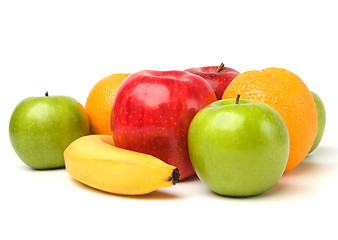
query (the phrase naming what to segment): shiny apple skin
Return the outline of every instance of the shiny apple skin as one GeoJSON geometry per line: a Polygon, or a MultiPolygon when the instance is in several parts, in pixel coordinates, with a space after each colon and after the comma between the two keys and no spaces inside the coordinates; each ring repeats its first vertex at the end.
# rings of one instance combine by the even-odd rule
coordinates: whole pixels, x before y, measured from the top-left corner
{"type": "Polygon", "coordinates": [[[133,74],[126,79],[121,85],[115,97],[112,109],[111,122],[114,142],[116,146],[127,149],[152,155],[178,168],[181,174],[180,181],[195,174],[189,158],[187,136],[190,123],[197,112],[205,106],[217,100],[211,87],[203,78],[185,71],[164,71],[144,70],[133,74]]]}
{"type": "Polygon", "coordinates": [[[198,177],[213,191],[221,195],[235,197],[247,197],[257,195],[263,193],[275,185],[281,177],[284,172],[288,161],[289,153],[289,137],[286,125],[279,113],[271,107],[262,103],[254,103],[250,100],[246,99],[240,99],[237,105],[235,99],[225,99],[213,103],[204,108],[195,115],[190,125],[188,137],[189,151],[192,163],[196,171],[198,177]]]}
{"type": "Polygon", "coordinates": [[[235,77],[240,74],[239,72],[232,68],[228,67],[224,67],[218,72],[217,73],[218,66],[207,66],[205,67],[191,68],[184,70],[192,73],[202,77],[208,82],[214,91],[218,100],[222,99],[222,96],[226,88],[235,77]]]}

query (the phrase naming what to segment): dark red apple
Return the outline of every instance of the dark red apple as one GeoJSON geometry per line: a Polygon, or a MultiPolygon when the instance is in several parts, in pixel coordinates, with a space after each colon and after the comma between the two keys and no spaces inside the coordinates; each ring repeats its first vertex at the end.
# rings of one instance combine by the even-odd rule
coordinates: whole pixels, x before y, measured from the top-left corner
{"type": "Polygon", "coordinates": [[[220,66],[210,66],[195,68],[191,68],[184,70],[200,76],[204,78],[210,85],[214,91],[218,100],[222,99],[222,96],[226,88],[229,84],[236,76],[240,74],[239,72],[233,69],[228,67],[224,67],[224,66],[223,62],[220,66]]]}
{"type": "Polygon", "coordinates": [[[143,70],[131,75],[123,81],[114,99],[111,118],[111,122],[113,137],[116,146],[127,149],[152,155],[180,169],[181,180],[195,174],[194,170],[190,161],[188,149],[187,136],[190,123],[194,116],[200,109],[217,100],[211,86],[202,78],[194,74],[184,71],[163,71],[143,70]]]}

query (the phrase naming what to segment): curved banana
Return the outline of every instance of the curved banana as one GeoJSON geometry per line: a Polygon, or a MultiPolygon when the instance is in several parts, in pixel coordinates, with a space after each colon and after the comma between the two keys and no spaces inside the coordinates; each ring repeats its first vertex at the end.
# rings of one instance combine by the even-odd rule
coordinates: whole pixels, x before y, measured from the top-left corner
{"type": "Polygon", "coordinates": [[[157,189],[171,186],[177,184],[179,177],[179,172],[177,168],[167,164],[161,160],[153,156],[120,148],[114,146],[112,136],[108,135],[89,135],[80,138],[71,143],[64,152],[65,165],[67,171],[72,177],[81,182],[92,187],[108,192],[127,195],[140,195],[152,192],[157,189]]]}

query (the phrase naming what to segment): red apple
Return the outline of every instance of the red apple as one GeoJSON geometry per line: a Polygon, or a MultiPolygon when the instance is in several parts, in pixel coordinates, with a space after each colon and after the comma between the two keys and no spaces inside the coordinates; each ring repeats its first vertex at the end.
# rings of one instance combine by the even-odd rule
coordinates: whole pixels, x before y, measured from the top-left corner
{"type": "Polygon", "coordinates": [[[133,74],[126,78],[121,85],[115,96],[112,109],[111,122],[113,137],[116,146],[127,149],[152,155],[178,168],[181,175],[180,180],[196,174],[190,161],[188,149],[187,136],[190,123],[197,112],[202,108],[215,101],[216,97],[210,85],[202,78],[189,72],[181,71],[162,71],[144,70],[133,74]]]}
{"type": "Polygon", "coordinates": [[[218,100],[222,99],[222,96],[226,88],[233,79],[238,75],[239,75],[239,72],[233,69],[228,67],[224,67],[224,66],[223,62],[220,66],[210,66],[195,68],[191,68],[184,70],[200,76],[204,78],[210,85],[214,91],[218,100]]]}

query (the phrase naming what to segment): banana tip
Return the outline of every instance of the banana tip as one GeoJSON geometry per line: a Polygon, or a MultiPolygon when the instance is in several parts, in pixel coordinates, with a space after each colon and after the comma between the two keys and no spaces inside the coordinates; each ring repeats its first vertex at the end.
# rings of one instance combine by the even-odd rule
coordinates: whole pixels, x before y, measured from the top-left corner
{"type": "Polygon", "coordinates": [[[180,175],[179,170],[178,168],[175,168],[172,173],[173,174],[169,177],[168,181],[171,181],[174,186],[179,180],[180,175]]]}

